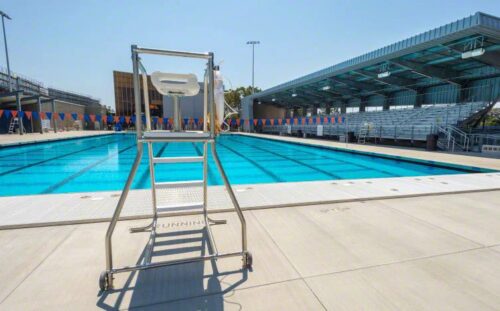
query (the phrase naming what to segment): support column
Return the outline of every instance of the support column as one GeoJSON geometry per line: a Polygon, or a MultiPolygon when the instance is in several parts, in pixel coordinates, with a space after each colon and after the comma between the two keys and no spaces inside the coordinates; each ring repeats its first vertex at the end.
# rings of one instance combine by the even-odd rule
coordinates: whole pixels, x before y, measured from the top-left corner
{"type": "Polygon", "coordinates": [[[367,103],[367,98],[365,97],[361,97],[360,100],[359,108],[359,112],[365,112],[365,110],[367,103]]]}
{"type": "Polygon", "coordinates": [[[469,88],[469,83],[463,83],[465,84],[461,84],[459,90],[459,98],[458,98],[460,103],[466,102],[470,101],[470,100],[472,96],[471,92],[469,88]]]}
{"type": "Polygon", "coordinates": [[[316,116],[318,115],[318,111],[320,107],[320,105],[316,104],[314,105],[313,106],[313,114],[311,115],[316,116]]]}
{"type": "Polygon", "coordinates": [[[43,134],[42,117],[41,116],[42,109],[42,105],[41,100],[39,95],[37,98],[37,107],[39,115],[40,129],[40,134],[43,134]]]}
{"type": "Polygon", "coordinates": [[[330,115],[331,113],[331,104],[327,103],[325,107],[325,113],[326,115],[330,115]]]}
{"type": "Polygon", "coordinates": [[[54,131],[54,133],[57,133],[57,124],[55,114],[56,114],[55,107],[55,100],[53,99],[51,100],[52,112],[52,116],[54,131]]]}
{"type": "Polygon", "coordinates": [[[391,93],[387,95],[384,100],[382,109],[384,110],[382,111],[386,111],[390,109],[390,106],[393,101],[394,97],[394,93],[391,93]]]}
{"type": "Polygon", "coordinates": [[[344,114],[346,113],[347,103],[344,101],[341,102],[340,111],[343,115],[344,114]]]}
{"type": "Polygon", "coordinates": [[[24,126],[23,123],[23,118],[20,116],[19,111],[21,111],[22,110],[21,105],[20,96],[19,92],[16,92],[16,104],[18,112],[17,118],[18,118],[19,130],[19,134],[22,135],[23,135],[24,126]]]}
{"type": "Polygon", "coordinates": [[[296,107],[294,107],[293,110],[293,117],[295,118],[299,116],[299,109],[296,107]]]}
{"type": "Polygon", "coordinates": [[[421,88],[419,88],[416,93],[416,98],[414,108],[419,108],[421,107],[425,100],[425,89],[421,88]]]}

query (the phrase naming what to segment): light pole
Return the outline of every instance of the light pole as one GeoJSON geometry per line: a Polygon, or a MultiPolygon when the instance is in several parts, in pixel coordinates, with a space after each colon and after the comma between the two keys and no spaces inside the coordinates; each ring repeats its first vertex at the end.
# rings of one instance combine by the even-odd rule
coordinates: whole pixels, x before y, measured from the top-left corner
{"type": "Polygon", "coordinates": [[[12,92],[12,86],[10,68],[8,53],[7,42],[5,27],[4,19],[7,18],[8,20],[12,20],[11,19],[7,14],[2,11],[0,11],[0,14],[2,18],[2,23],[4,40],[5,50],[7,67],[8,75],[9,91],[12,92]]]}
{"type": "Polygon", "coordinates": [[[254,81],[254,64],[255,46],[256,44],[260,44],[260,41],[247,41],[247,45],[252,45],[252,94],[256,93],[255,92],[254,81]]]}

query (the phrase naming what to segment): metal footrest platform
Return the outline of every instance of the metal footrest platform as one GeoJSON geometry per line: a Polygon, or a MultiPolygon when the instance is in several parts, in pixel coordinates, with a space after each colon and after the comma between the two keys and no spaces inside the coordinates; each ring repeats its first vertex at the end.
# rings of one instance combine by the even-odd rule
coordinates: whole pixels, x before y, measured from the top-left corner
{"type": "Polygon", "coordinates": [[[158,206],[156,209],[159,214],[163,213],[172,212],[182,211],[193,210],[203,210],[204,205],[203,202],[191,202],[187,203],[177,203],[158,206]]]}
{"type": "Polygon", "coordinates": [[[152,131],[145,131],[142,136],[142,140],[146,142],[151,141],[201,141],[211,140],[212,138],[210,132],[196,131],[187,131],[179,132],[164,130],[156,130],[152,131]]]}
{"type": "Polygon", "coordinates": [[[188,181],[170,182],[155,182],[155,185],[156,189],[168,189],[177,188],[203,186],[204,182],[203,180],[192,180],[188,181]]]}
{"type": "Polygon", "coordinates": [[[155,157],[151,159],[153,159],[153,163],[157,164],[160,163],[190,163],[203,162],[204,160],[203,156],[192,156],[190,157],[155,157]]]}

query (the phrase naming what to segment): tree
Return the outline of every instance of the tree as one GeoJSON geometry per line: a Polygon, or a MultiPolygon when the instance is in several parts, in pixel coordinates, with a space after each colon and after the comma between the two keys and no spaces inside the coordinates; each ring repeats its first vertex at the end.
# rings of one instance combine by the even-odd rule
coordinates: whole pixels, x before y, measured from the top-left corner
{"type": "Polygon", "coordinates": [[[485,119],[484,124],[486,126],[499,126],[500,124],[500,108],[493,108],[488,114],[485,119]]]}
{"type": "MultiPolygon", "coordinates": [[[[225,97],[225,101],[232,107],[238,109],[240,106],[242,96],[243,98],[252,94],[252,88],[253,87],[249,86],[247,87],[239,87],[235,89],[230,89],[226,91],[224,97],[225,97]]],[[[261,89],[256,87],[255,90],[256,93],[261,91],[261,89]]]]}

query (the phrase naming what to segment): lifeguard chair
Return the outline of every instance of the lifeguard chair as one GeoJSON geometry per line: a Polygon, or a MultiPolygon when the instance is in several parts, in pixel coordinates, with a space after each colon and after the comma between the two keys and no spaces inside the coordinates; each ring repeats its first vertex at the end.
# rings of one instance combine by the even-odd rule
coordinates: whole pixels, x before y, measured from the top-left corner
{"type": "Polygon", "coordinates": [[[140,48],[133,44],[131,48],[133,69],[133,81],[136,118],[137,153],[125,185],[109,225],[105,238],[106,270],[101,273],[99,280],[99,287],[104,291],[113,287],[113,274],[162,267],[170,265],[210,260],[225,257],[242,256],[243,268],[250,268],[252,264],[252,256],[247,247],[246,224],[245,219],[217,154],[215,140],[216,136],[215,127],[217,110],[215,105],[214,60],[214,53],[198,53],[140,48]],[[241,251],[229,253],[219,253],[215,247],[209,247],[209,253],[204,256],[192,257],[151,263],[151,255],[155,240],[158,217],[168,217],[179,211],[190,212],[194,214],[203,213],[205,227],[208,237],[208,243],[213,244],[214,240],[210,227],[213,224],[224,224],[225,220],[212,220],[208,215],[207,204],[208,152],[209,144],[213,158],[239,219],[241,226],[241,251]],[[181,104],[180,99],[185,96],[193,96],[198,94],[200,89],[196,76],[192,74],[179,74],[156,72],[151,73],[151,82],[160,94],[173,97],[173,130],[152,130],[149,103],[147,73],[140,59],[139,54],[150,54],[175,57],[183,57],[207,60],[204,81],[204,108],[203,129],[199,131],[183,131],[181,121],[181,104]],[[147,145],[148,153],[153,207],[152,220],[146,227],[131,228],[131,232],[151,231],[147,254],[143,264],[117,268],[113,266],[112,243],[112,236],[143,155],[143,144],[147,145]],[[203,163],[203,180],[172,182],[157,182],[155,178],[155,170],[157,165],[167,165],[173,163],[193,163],[196,162],[203,163]],[[169,205],[158,205],[156,191],[161,188],[196,186],[203,187],[203,201],[189,203],[169,205]],[[153,153],[153,144],[166,142],[203,143],[203,152],[202,156],[176,157],[155,157],[153,153]],[[142,119],[140,85],[140,74],[142,75],[143,89],[143,95],[145,103],[145,131],[143,131],[142,119]],[[207,117],[210,112],[210,129],[207,117]]]}

